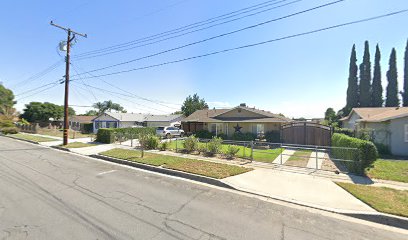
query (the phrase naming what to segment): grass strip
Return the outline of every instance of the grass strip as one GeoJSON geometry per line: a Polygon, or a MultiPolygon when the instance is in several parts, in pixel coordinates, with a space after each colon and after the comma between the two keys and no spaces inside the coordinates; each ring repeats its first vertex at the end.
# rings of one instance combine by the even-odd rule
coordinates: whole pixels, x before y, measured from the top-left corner
{"type": "Polygon", "coordinates": [[[295,151],[289,158],[285,163],[285,165],[295,166],[302,167],[306,167],[308,163],[310,157],[312,153],[312,151],[310,150],[302,150],[300,151],[295,151]]]}
{"type": "Polygon", "coordinates": [[[61,145],[59,146],[66,148],[79,148],[88,147],[95,146],[95,144],[84,143],[80,142],[72,142],[70,143],[69,143],[66,145],[65,146],[61,145]]]}
{"type": "Polygon", "coordinates": [[[58,141],[58,139],[49,138],[47,137],[33,135],[27,134],[16,133],[18,134],[14,134],[10,135],[9,136],[20,139],[32,141],[37,142],[43,142],[58,141]]]}
{"type": "Polygon", "coordinates": [[[403,182],[408,183],[408,160],[387,160],[379,159],[374,162],[371,166],[366,169],[366,175],[370,177],[371,178],[387,180],[403,182]]]}

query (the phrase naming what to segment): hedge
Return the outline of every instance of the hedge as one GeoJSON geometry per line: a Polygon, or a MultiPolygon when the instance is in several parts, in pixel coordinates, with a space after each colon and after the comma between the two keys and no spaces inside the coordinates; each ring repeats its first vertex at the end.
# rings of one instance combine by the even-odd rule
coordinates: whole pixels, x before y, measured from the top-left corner
{"type": "Polygon", "coordinates": [[[332,146],[341,148],[333,148],[331,153],[334,158],[348,160],[354,160],[354,163],[350,162],[344,162],[349,171],[354,173],[363,174],[366,167],[367,167],[378,158],[378,152],[376,146],[372,142],[351,137],[344,134],[334,133],[332,137],[332,146]],[[358,150],[346,149],[344,148],[355,148],[358,150]]]}
{"type": "Polygon", "coordinates": [[[355,137],[355,131],[353,129],[345,128],[334,128],[334,133],[338,133],[347,135],[351,137],[355,137]]]}
{"type": "Polygon", "coordinates": [[[144,127],[140,128],[104,128],[98,129],[96,140],[96,142],[105,143],[113,143],[115,142],[115,138],[119,135],[124,138],[128,138],[132,137],[136,139],[139,134],[156,134],[156,128],[148,127],[144,127]]]}

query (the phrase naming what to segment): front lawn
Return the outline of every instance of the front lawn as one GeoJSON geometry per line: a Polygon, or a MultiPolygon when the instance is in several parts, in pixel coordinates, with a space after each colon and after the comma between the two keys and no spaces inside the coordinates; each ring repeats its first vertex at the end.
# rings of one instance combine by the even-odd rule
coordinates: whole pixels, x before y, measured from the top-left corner
{"type": "Polygon", "coordinates": [[[397,190],[389,188],[383,187],[374,187],[370,186],[347,183],[337,182],[338,185],[359,199],[378,211],[386,213],[393,214],[401,216],[408,217],[408,190],[397,190]]]}
{"type": "MultiPolygon", "coordinates": [[[[274,149],[254,149],[253,156],[254,161],[267,162],[271,163],[272,162],[278,157],[283,150],[284,149],[278,148],[274,149]]],[[[237,146],[239,149],[238,154],[237,152],[236,157],[243,158],[250,158],[251,152],[251,147],[237,146]]],[[[185,141],[182,140],[178,141],[173,141],[169,142],[169,149],[174,150],[176,150],[176,145],[178,150],[180,150],[184,149],[184,142],[185,141]]],[[[226,150],[229,144],[222,144],[221,150],[222,152],[226,150]]],[[[199,146],[205,146],[206,144],[207,143],[199,142],[199,146]]]]}
{"type": "Polygon", "coordinates": [[[15,138],[27,140],[37,142],[44,142],[57,141],[59,140],[51,138],[39,136],[34,135],[26,134],[17,133],[17,134],[8,135],[15,138]]]}
{"type": "Polygon", "coordinates": [[[68,148],[79,148],[88,147],[95,146],[95,144],[84,143],[80,142],[71,142],[64,146],[65,145],[60,145],[61,147],[68,148]]]}
{"type": "Polygon", "coordinates": [[[379,159],[374,162],[371,166],[366,169],[366,175],[370,177],[371,178],[387,180],[398,181],[408,183],[408,160],[385,160],[379,159]]]}
{"type": "Polygon", "coordinates": [[[244,173],[249,171],[253,169],[238,166],[191,159],[177,157],[151,153],[145,153],[143,158],[141,158],[141,152],[137,150],[132,150],[122,149],[116,148],[100,153],[102,155],[122,159],[155,166],[161,166],[165,168],[177,170],[209,177],[220,179],[244,173]]]}
{"type": "Polygon", "coordinates": [[[299,151],[295,151],[289,158],[285,163],[285,165],[295,166],[302,167],[306,167],[309,161],[310,155],[311,157],[312,151],[310,150],[301,150],[299,151]]]}
{"type": "MultiPolygon", "coordinates": [[[[39,128],[38,130],[38,134],[51,136],[60,137],[62,138],[63,136],[63,130],[61,129],[53,129],[43,128],[39,128]]],[[[69,130],[68,133],[68,137],[71,139],[78,138],[95,137],[95,135],[90,133],[91,134],[84,134],[80,132],[71,130],[69,130]]]]}

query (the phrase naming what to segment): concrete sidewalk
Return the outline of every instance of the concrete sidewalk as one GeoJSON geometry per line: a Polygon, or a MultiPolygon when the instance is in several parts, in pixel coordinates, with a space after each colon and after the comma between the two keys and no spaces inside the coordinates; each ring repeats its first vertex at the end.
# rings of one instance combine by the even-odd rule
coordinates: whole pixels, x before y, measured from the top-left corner
{"type": "Polygon", "coordinates": [[[370,213],[376,213],[376,211],[351,195],[329,179],[325,179],[302,174],[295,174],[287,172],[269,169],[258,169],[239,175],[226,178],[221,181],[237,189],[273,198],[318,208],[322,208],[333,211],[347,213],[353,212],[370,213]]]}

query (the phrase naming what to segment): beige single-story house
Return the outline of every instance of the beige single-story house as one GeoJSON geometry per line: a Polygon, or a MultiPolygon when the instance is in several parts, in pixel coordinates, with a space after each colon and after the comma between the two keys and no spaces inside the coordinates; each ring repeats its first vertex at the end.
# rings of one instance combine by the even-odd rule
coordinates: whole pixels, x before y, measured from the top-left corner
{"type": "Polygon", "coordinates": [[[231,109],[209,109],[199,110],[182,120],[182,128],[187,133],[193,133],[200,130],[207,130],[217,135],[220,134],[224,134],[231,137],[235,132],[259,134],[274,130],[280,130],[281,126],[282,125],[292,121],[292,120],[278,114],[274,114],[267,111],[247,107],[245,103],[231,109]]]}
{"type": "Polygon", "coordinates": [[[355,130],[364,129],[369,129],[373,131],[374,142],[384,144],[389,146],[391,153],[395,155],[408,156],[408,107],[379,107],[375,108],[353,108],[349,115],[346,117],[341,119],[344,128],[347,128],[355,130]]]}
{"type": "Polygon", "coordinates": [[[69,128],[76,131],[82,131],[83,125],[83,124],[88,123],[92,123],[92,120],[97,116],[70,116],[69,119],[69,128]]]}
{"type": "Polygon", "coordinates": [[[149,127],[170,126],[180,124],[182,119],[182,115],[178,114],[161,115],[157,115],[138,113],[122,113],[110,112],[106,112],[92,119],[94,132],[95,134],[99,128],[116,128],[139,127],[149,127]]]}

